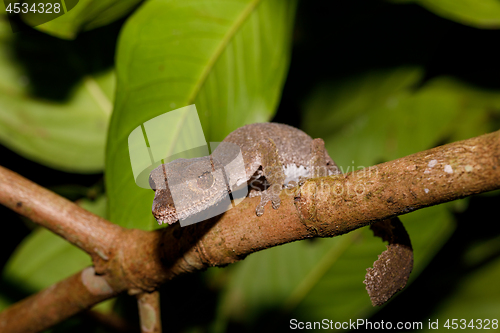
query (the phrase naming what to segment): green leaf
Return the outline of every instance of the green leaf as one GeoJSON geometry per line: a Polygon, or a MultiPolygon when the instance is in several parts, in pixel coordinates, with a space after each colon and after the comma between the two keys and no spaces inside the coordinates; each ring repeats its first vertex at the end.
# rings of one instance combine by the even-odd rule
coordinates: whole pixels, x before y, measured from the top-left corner
{"type": "Polygon", "coordinates": [[[30,159],[54,168],[72,172],[100,172],[104,167],[104,150],[107,128],[112,106],[114,87],[114,75],[112,71],[93,76],[87,76],[73,88],[67,101],[52,101],[35,98],[29,94],[29,78],[15,58],[12,42],[12,34],[5,17],[0,17],[0,142],[10,149],[30,159]]]}
{"type": "MultiPolygon", "coordinates": [[[[253,254],[241,262],[227,268],[230,272],[229,284],[224,289],[224,296],[219,306],[216,330],[221,332],[229,321],[236,321],[246,325],[254,322],[265,311],[273,310],[279,313],[286,313],[287,318],[299,318],[305,321],[321,320],[335,314],[335,321],[343,321],[368,315],[374,311],[363,283],[366,268],[371,267],[379,254],[386,249],[380,238],[376,238],[367,227],[339,237],[296,242],[273,248],[253,254]]],[[[452,217],[445,204],[417,211],[401,217],[411,237],[415,255],[414,269],[410,281],[414,279],[432,257],[446,241],[453,230],[452,217]]]]}
{"type": "Polygon", "coordinates": [[[67,277],[92,264],[89,256],[79,249],[62,238],[57,236],[46,229],[42,228],[36,228],[22,243],[10,259],[4,270],[4,278],[10,281],[16,281],[21,284],[24,288],[33,291],[37,291],[47,287],[57,282],[63,278],[67,277]]]}
{"type": "MultiPolygon", "coordinates": [[[[100,27],[110,23],[124,16],[136,8],[142,0],[79,0],[77,5],[63,15],[49,22],[36,26],[36,29],[54,36],[65,39],[74,39],[80,31],[85,31],[100,27]]],[[[29,16],[21,16],[29,25],[31,21],[29,16]]],[[[68,6],[69,1],[66,1],[66,6],[68,6]]]]}
{"type": "Polygon", "coordinates": [[[394,2],[402,2],[406,3],[411,1],[419,4],[438,15],[457,22],[479,28],[488,29],[500,29],[500,2],[497,0],[412,0],[391,0],[394,2]]]}
{"type": "MultiPolygon", "coordinates": [[[[196,105],[207,142],[220,141],[231,131],[248,123],[268,121],[275,112],[289,63],[291,34],[296,1],[281,1],[277,0],[259,1],[239,0],[207,3],[196,1],[171,1],[151,0],[144,4],[127,22],[120,37],[117,58],[117,99],[109,130],[106,165],[106,183],[110,201],[110,220],[123,226],[145,229],[152,229],[157,224],[151,213],[153,191],[139,188],[134,182],[128,154],[127,139],[132,131],[146,121],[166,112],[192,104],[196,105]]],[[[174,131],[181,124],[173,124],[164,131],[174,131]]]]}

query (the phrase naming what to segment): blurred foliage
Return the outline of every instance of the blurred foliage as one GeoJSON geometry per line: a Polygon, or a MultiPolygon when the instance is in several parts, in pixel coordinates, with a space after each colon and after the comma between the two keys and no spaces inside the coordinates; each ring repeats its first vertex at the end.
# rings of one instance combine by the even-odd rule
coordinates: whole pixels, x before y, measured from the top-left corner
{"type": "MultiPolygon", "coordinates": [[[[67,9],[70,4],[75,7],[69,8],[68,12],[54,20],[36,26],[34,28],[50,35],[65,39],[75,39],[79,32],[90,30],[109,24],[126,15],[135,9],[143,0],[72,0],[66,2],[65,6],[67,9]]],[[[30,26],[36,25],[34,22],[39,23],[39,17],[35,16],[29,11],[26,15],[21,14],[20,18],[30,26]]],[[[31,1],[31,3],[36,3],[36,1],[31,1]]],[[[0,4],[1,8],[5,4],[0,4]]]]}
{"type": "MultiPolygon", "coordinates": [[[[311,96],[304,102],[304,129],[314,137],[323,137],[327,143],[327,150],[334,152],[339,165],[348,166],[352,160],[357,163],[354,169],[405,156],[445,142],[462,140],[496,130],[500,127],[500,92],[481,89],[467,85],[454,78],[441,76],[422,82],[423,70],[414,68],[397,68],[364,73],[363,75],[353,76],[318,85],[311,96]]],[[[344,168],[344,172],[353,171],[350,169],[344,168]]]]}
{"type": "MultiPolygon", "coordinates": [[[[197,106],[207,142],[222,140],[229,132],[247,123],[273,120],[300,127],[313,137],[324,137],[329,153],[345,173],[450,142],[498,130],[500,123],[500,66],[495,43],[500,37],[500,3],[495,0],[409,0],[342,2],[303,1],[299,2],[272,0],[233,0],[224,2],[80,0],[78,5],[62,17],[21,33],[11,34],[6,15],[0,15],[0,142],[23,158],[3,148],[0,163],[80,203],[84,207],[123,226],[150,230],[157,226],[150,213],[153,192],[135,186],[128,162],[127,135],[144,121],[190,103],[197,106]],[[101,174],[84,176],[69,173],[106,172],[106,194],[100,190],[101,174]]],[[[162,287],[162,314],[169,331],[287,331],[291,317],[308,322],[325,318],[337,321],[365,318],[375,321],[419,321],[455,319],[495,318],[500,312],[500,290],[497,281],[500,270],[500,230],[496,210],[500,194],[496,192],[416,211],[401,217],[411,236],[415,252],[415,268],[408,287],[380,310],[372,308],[362,282],[365,272],[385,246],[366,228],[335,238],[296,242],[257,253],[234,265],[176,279],[162,287]]],[[[9,256],[0,284],[0,309],[91,264],[85,253],[45,230],[35,229],[13,250],[22,237],[34,226],[2,208],[0,214],[14,229],[0,233],[2,264],[9,256]]],[[[122,297],[99,307],[103,312],[113,309],[136,325],[137,310],[132,299],[122,297]]],[[[102,328],[79,316],[53,328],[53,332],[105,332],[102,328]]],[[[10,18],[21,26],[23,18],[10,18]]]]}
{"type": "Polygon", "coordinates": [[[51,51],[43,41],[28,37],[24,40],[18,39],[19,35],[13,35],[5,16],[0,16],[0,140],[4,145],[28,158],[55,168],[76,172],[98,172],[104,168],[104,150],[108,123],[112,108],[114,89],[114,76],[112,70],[96,74],[86,74],[77,81],[73,87],[62,86],[58,92],[57,85],[49,87],[45,86],[39,89],[41,93],[38,97],[37,92],[33,90],[37,80],[50,84],[54,78],[61,80],[68,74],[63,71],[66,67],[75,72],[79,71],[78,57],[73,57],[72,51],[64,47],[64,43],[52,43],[62,48],[60,55],[52,56],[51,51]],[[43,96],[45,89],[56,89],[48,96],[43,96]],[[26,60],[31,63],[24,67],[26,60]]]}

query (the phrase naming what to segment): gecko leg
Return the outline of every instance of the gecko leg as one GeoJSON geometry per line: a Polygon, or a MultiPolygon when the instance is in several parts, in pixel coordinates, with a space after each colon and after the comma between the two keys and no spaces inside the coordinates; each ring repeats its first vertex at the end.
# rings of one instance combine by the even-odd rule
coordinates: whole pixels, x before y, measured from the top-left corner
{"type": "Polygon", "coordinates": [[[272,139],[264,139],[259,144],[259,152],[261,152],[262,164],[262,173],[269,184],[268,188],[262,191],[261,200],[256,209],[256,215],[259,216],[263,215],[265,205],[271,201],[273,209],[278,209],[281,202],[279,196],[285,179],[285,175],[283,169],[276,145],[272,139]]]}
{"type": "Polygon", "coordinates": [[[335,174],[340,174],[340,171],[338,167],[328,154],[325,148],[325,145],[323,140],[319,138],[312,140],[311,147],[311,158],[309,162],[309,167],[311,171],[309,178],[324,177],[335,174]]]}

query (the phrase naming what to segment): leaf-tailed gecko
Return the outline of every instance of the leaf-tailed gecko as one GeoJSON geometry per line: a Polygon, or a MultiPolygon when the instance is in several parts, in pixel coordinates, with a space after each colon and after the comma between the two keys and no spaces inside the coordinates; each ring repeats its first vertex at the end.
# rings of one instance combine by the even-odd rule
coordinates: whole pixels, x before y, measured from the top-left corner
{"type": "MultiPolygon", "coordinates": [[[[278,209],[280,205],[279,193],[287,185],[294,186],[303,179],[339,174],[339,169],[327,153],[322,139],[313,139],[303,131],[287,125],[275,123],[258,123],[244,126],[229,134],[210,156],[190,159],[179,159],[159,166],[150,173],[150,187],[156,190],[152,208],[154,216],[159,223],[173,224],[178,220],[192,216],[218,204],[226,193],[231,192],[227,172],[217,172],[225,169],[234,156],[234,146],[242,156],[244,167],[241,172],[230,170],[231,178],[239,185],[249,184],[249,197],[261,195],[261,199],[256,208],[256,216],[262,216],[265,205],[270,202],[274,209],[278,209]],[[174,204],[171,188],[175,188],[176,199],[174,204]]],[[[365,281],[373,305],[382,305],[398,291],[405,286],[413,266],[413,252],[409,236],[398,218],[376,222],[372,227],[376,235],[389,242],[388,248],[368,271],[365,281]]]]}
{"type": "MultiPolygon", "coordinates": [[[[241,151],[245,169],[238,180],[238,185],[246,182],[249,186],[249,197],[261,195],[261,200],[256,209],[256,215],[261,216],[267,203],[271,202],[273,208],[278,209],[280,205],[279,192],[286,186],[292,186],[301,179],[306,179],[318,176],[324,176],[341,173],[338,168],[325,149],[323,139],[313,139],[301,130],[287,125],[275,123],[258,123],[244,126],[232,132],[222,142],[236,145],[241,151]]],[[[222,144],[213,151],[211,156],[189,159],[179,159],[162,165],[153,170],[150,175],[150,185],[155,191],[155,197],[153,202],[152,211],[155,218],[160,224],[164,223],[173,224],[180,218],[185,218],[217,204],[225,193],[230,192],[224,173],[213,172],[222,168],[221,161],[227,153],[227,145],[222,144]],[[180,192],[176,186],[177,198],[175,206],[170,187],[174,184],[182,184],[180,192]]]]}

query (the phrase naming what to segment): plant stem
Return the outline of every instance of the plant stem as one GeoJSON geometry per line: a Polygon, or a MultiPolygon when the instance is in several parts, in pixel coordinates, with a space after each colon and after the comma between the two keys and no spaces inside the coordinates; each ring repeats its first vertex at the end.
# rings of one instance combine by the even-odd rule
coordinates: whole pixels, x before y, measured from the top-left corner
{"type": "Polygon", "coordinates": [[[121,227],[85,210],[72,202],[30,181],[16,173],[0,166],[0,203],[27,217],[39,225],[43,226],[77,246],[92,256],[94,263],[108,260],[112,256],[113,244],[123,230],[121,227]]]}
{"type": "Polygon", "coordinates": [[[38,332],[46,329],[84,310],[109,298],[116,296],[122,290],[113,290],[107,283],[103,277],[94,274],[94,269],[89,267],[55,284],[50,287],[15,304],[3,311],[0,315],[0,331],[12,333],[31,332],[38,332]]]}
{"type": "Polygon", "coordinates": [[[139,314],[141,325],[141,333],[162,333],[161,323],[160,302],[160,296],[159,291],[155,291],[150,293],[141,293],[137,295],[138,304],[139,310],[139,314]]]}

